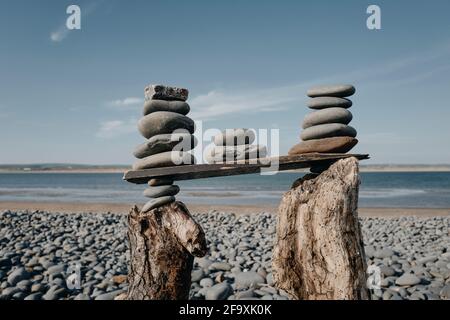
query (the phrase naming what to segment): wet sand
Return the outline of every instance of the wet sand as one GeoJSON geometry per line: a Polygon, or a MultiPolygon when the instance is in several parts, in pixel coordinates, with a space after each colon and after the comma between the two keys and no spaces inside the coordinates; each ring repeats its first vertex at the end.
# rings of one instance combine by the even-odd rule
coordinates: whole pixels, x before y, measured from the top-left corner
{"type": "MultiPolygon", "coordinates": [[[[20,210],[58,212],[82,212],[103,213],[107,212],[116,213],[127,213],[134,204],[130,203],[117,204],[113,203],[92,203],[70,202],[22,202],[0,201],[0,210],[11,210],[15,211],[20,210]]],[[[450,208],[437,209],[423,208],[359,208],[359,215],[369,217],[390,217],[413,216],[427,217],[440,216],[450,216],[450,208]]],[[[273,206],[225,205],[213,205],[193,204],[187,203],[186,205],[191,212],[196,212],[205,213],[213,210],[238,214],[243,214],[267,212],[273,213],[277,213],[277,207],[273,206]]],[[[142,204],[137,205],[142,207],[142,204]]]]}

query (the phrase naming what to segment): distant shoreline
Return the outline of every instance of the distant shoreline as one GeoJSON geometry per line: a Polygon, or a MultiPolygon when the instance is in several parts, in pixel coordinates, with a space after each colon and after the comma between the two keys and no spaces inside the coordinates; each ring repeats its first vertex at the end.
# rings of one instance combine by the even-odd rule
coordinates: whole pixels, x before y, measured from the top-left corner
{"type": "MultiPolygon", "coordinates": [[[[360,172],[450,172],[450,165],[370,165],[366,166],[362,165],[360,168],[360,172]]],[[[23,169],[0,169],[0,174],[15,173],[32,174],[39,173],[37,174],[50,173],[62,173],[66,174],[71,173],[77,174],[78,173],[82,174],[89,173],[123,173],[131,169],[131,167],[119,167],[115,168],[86,168],[62,169],[58,168],[38,169],[25,170],[23,169]]],[[[284,172],[308,172],[308,169],[299,169],[297,170],[289,170],[284,172]]]]}

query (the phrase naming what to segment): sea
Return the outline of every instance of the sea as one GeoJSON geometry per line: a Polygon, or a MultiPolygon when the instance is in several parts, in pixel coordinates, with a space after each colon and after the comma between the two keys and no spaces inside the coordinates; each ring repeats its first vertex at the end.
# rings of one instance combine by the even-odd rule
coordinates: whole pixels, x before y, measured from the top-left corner
{"type": "MultiPolygon", "coordinates": [[[[0,178],[0,201],[21,201],[64,202],[137,203],[145,202],[142,192],[147,185],[136,185],[124,181],[120,173],[1,173],[0,178]]],[[[443,208],[450,208],[450,172],[368,172],[361,174],[360,196],[359,207],[443,208]]],[[[176,197],[188,204],[245,205],[266,205],[275,206],[279,204],[282,194],[287,191],[295,180],[301,177],[304,173],[280,172],[275,175],[267,176],[256,174],[182,181],[177,182],[181,189],[180,194],[176,197]]]]}

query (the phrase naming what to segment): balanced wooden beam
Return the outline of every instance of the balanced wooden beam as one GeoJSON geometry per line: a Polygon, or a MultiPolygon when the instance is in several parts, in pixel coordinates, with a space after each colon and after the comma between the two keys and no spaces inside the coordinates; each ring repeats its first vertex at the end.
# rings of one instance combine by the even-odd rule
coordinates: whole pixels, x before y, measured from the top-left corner
{"type": "Polygon", "coordinates": [[[235,175],[258,173],[261,169],[270,170],[271,164],[278,162],[278,171],[281,171],[311,167],[315,165],[333,162],[337,160],[350,157],[354,157],[360,160],[369,159],[369,154],[326,154],[312,153],[309,154],[285,156],[261,159],[255,159],[249,163],[248,160],[230,164],[208,164],[186,165],[140,170],[132,170],[125,172],[123,179],[129,182],[137,184],[142,184],[146,183],[153,178],[166,178],[174,180],[186,180],[235,175]]]}

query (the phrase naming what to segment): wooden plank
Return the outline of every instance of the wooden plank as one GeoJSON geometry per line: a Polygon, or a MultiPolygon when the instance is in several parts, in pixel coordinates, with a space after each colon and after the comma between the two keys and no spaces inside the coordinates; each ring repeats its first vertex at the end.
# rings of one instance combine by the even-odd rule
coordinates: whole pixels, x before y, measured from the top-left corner
{"type": "Polygon", "coordinates": [[[250,163],[248,161],[241,161],[231,164],[208,164],[186,165],[140,170],[132,170],[125,172],[123,179],[129,182],[137,184],[142,184],[146,183],[153,178],[168,178],[174,180],[186,180],[235,175],[256,173],[260,172],[263,167],[267,169],[278,160],[278,171],[281,171],[304,168],[308,168],[314,165],[326,162],[333,162],[340,159],[351,157],[355,157],[360,160],[369,159],[369,154],[326,154],[312,153],[309,154],[286,156],[259,159],[255,159],[250,163]]]}

